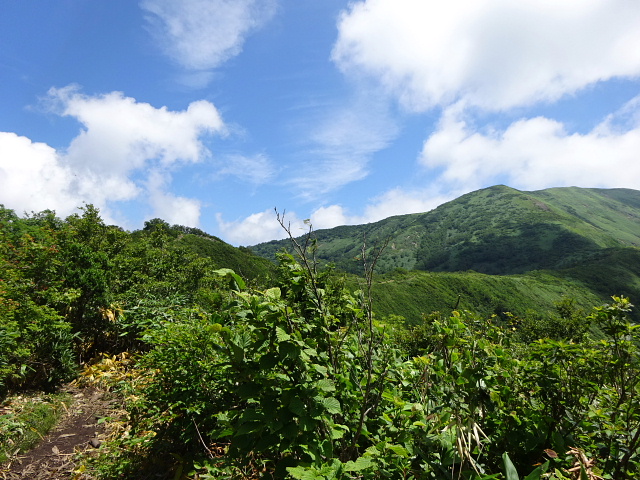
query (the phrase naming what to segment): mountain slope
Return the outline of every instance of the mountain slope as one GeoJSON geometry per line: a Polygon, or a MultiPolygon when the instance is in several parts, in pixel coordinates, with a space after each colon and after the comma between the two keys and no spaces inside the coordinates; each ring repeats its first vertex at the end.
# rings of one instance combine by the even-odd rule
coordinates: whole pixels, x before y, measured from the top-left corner
{"type": "MultiPolygon", "coordinates": [[[[360,273],[361,267],[358,260],[364,239],[369,247],[390,240],[387,249],[379,263],[378,271],[382,273],[398,268],[453,272],[471,270],[491,274],[514,274],[540,269],[568,268],[604,248],[634,247],[640,245],[640,192],[626,189],[610,189],[556,188],[532,192],[523,192],[501,185],[470,193],[426,213],[397,216],[367,225],[345,226],[314,232],[319,244],[318,256],[322,261],[333,262],[338,268],[353,273],[360,273]]],[[[255,253],[273,259],[275,252],[288,245],[288,241],[274,241],[250,247],[255,253]]]]}
{"type": "Polygon", "coordinates": [[[197,256],[208,258],[219,268],[230,268],[247,280],[267,285],[271,279],[275,278],[276,267],[273,262],[257,255],[252,251],[244,247],[237,248],[223,241],[217,237],[209,234],[197,228],[175,225],[171,226],[166,221],[157,218],[145,222],[145,227],[132,233],[133,238],[151,237],[155,232],[160,232],[170,238],[174,244],[197,256]]]}
{"type": "MultiPolygon", "coordinates": [[[[610,300],[611,295],[625,295],[637,304],[640,299],[640,192],[627,189],[554,188],[532,192],[523,192],[504,186],[495,186],[464,195],[427,213],[398,216],[367,225],[345,226],[314,232],[318,242],[317,256],[321,261],[334,263],[338,269],[357,274],[362,274],[361,249],[366,238],[367,247],[383,244],[388,238],[388,246],[378,262],[373,288],[374,304],[378,315],[399,314],[411,323],[418,322],[423,315],[435,311],[448,312],[455,306],[488,315],[507,311],[524,316],[528,310],[552,312],[556,303],[570,296],[585,309],[610,300]]],[[[278,241],[250,247],[257,254],[273,259],[276,251],[288,247],[288,241],[278,241]]],[[[640,322],[640,313],[637,309],[632,313],[635,320],[640,322]]]]}

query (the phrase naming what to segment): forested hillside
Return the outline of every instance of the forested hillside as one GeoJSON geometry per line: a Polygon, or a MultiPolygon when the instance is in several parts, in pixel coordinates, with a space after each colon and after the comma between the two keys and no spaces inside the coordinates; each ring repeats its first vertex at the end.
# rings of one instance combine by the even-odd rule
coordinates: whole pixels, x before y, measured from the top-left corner
{"type": "MultiPolygon", "coordinates": [[[[378,279],[374,287],[378,311],[383,314],[396,313],[413,322],[430,311],[448,311],[456,305],[485,313],[510,312],[525,315],[528,309],[549,311],[564,297],[574,297],[589,305],[604,301],[617,292],[640,302],[640,192],[627,189],[556,188],[533,192],[523,192],[504,186],[496,186],[467,194],[428,213],[397,216],[367,225],[343,226],[314,232],[318,247],[316,254],[320,261],[334,264],[337,269],[355,274],[362,274],[361,258],[363,242],[370,247],[389,243],[377,264],[377,271],[391,276],[378,279]],[[457,272],[441,276],[422,272],[457,272]],[[496,275],[510,275],[500,279],[496,275]]],[[[273,259],[276,252],[289,246],[287,241],[274,241],[250,247],[255,253],[273,259]]]]}
{"type": "MultiPolygon", "coordinates": [[[[317,255],[320,260],[333,263],[342,270],[358,274],[362,272],[357,260],[364,240],[372,246],[388,240],[390,246],[377,267],[381,274],[397,268],[452,272],[470,270],[491,274],[521,273],[539,269],[556,269],[574,266],[602,248],[623,248],[640,246],[640,192],[627,189],[610,189],[556,188],[532,192],[523,192],[504,186],[495,186],[467,194],[426,213],[397,216],[366,225],[344,226],[314,232],[319,246],[317,255]]],[[[276,252],[288,245],[287,240],[264,243],[250,247],[257,254],[273,259],[276,252]]]]}
{"type": "MultiPolygon", "coordinates": [[[[562,262],[562,269],[494,276],[479,272],[437,273],[396,268],[379,276],[374,272],[388,250],[372,243],[360,253],[361,277],[336,271],[316,263],[317,245],[311,237],[291,244],[293,252],[279,255],[277,265],[198,230],[153,220],[134,233],[104,224],[98,210],[89,205],[64,220],[47,211],[19,218],[12,210],[0,208],[0,387],[5,415],[0,415],[0,452],[15,459],[22,435],[33,427],[7,406],[30,390],[54,391],[70,379],[87,388],[109,389],[120,400],[121,417],[101,419],[110,433],[96,450],[75,457],[74,479],[214,479],[380,480],[389,478],[451,480],[564,480],[631,479],[640,476],[640,327],[632,322],[633,304],[614,290],[605,303],[598,296],[607,289],[628,288],[637,278],[637,248],[622,246],[633,238],[633,227],[619,227],[618,239],[601,233],[613,217],[608,206],[590,228],[577,221],[573,232],[596,231],[587,250],[580,251],[581,262],[562,262]]],[[[541,215],[558,208],[549,199],[541,215]]],[[[528,201],[516,194],[524,211],[528,201]]]]}

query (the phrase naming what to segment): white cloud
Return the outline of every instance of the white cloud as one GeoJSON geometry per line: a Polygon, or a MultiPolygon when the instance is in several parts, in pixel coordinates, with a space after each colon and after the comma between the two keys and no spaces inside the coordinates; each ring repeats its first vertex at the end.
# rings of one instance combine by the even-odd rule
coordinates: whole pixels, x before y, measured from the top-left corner
{"type": "Polygon", "coordinates": [[[341,225],[354,224],[354,218],[349,216],[344,208],[340,205],[331,205],[329,206],[324,206],[317,209],[311,214],[310,221],[314,229],[318,230],[321,229],[329,229],[341,225]]]}
{"type": "MultiPolygon", "coordinates": [[[[396,187],[371,200],[364,210],[362,215],[350,214],[348,210],[340,205],[321,206],[313,211],[309,217],[310,225],[316,230],[332,228],[341,225],[351,225],[371,223],[395,215],[426,212],[457,196],[455,192],[443,194],[432,188],[417,191],[406,191],[396,187]]],[[[237,245],[252,245],[276,239],[286,238],[287,234],[277,221],[274,210],[268,210],[253,214],[243,219],[231,222],[225,222],[221,214],[217,214],[218,225],[226,240],[237,245]]],[[[309,225],[294,212],[287,212],[285,216],[285,223],[295,237],[305,234],[309,229],[309,225]]],[[[466,193],[460,190],[459,194],[466,193]]]]}
{"type": "Polygon", "coordinates": [[[8,132],[0,132],[0,202],[8,208],[14,209],[19,214],[32,211],[38,212],[47,209],[55,209],[61,216],[67,216],[82,204],[82,200],[72,189],[75,177],[71,168],[61,164],[55,149],[43,143],[35,143],[25,137],[8,132]]]}
{"type": "MultiPolygon", "coordinates": [[[[407,190],[397,187],[385,192],[369,201],[361,215],[351,214],[343,207],[339,205],[332,205],[320,207],[312,212],[310,219],[314,229],[332,228],[341,225],[354,225],[372,223],[393,216],[414,213],[420,213],[429,211],[441,204],[458,196],[454,191],[447,194],[442,194],[434,188],[428,188],[421,190],[407,190]]],[[[460,194],[465,193],[461,190],[460,194]]]]}
{"type": "Polygon", "coordinates": [[[156,108],[147,103],[137,102],[134,98],[124,96],[121,91],[95,96],[89,96],[79,93],[77,87],[67,87],[59,89],[53,88],[49,90],[49,102],[57,106],[58,115],[75,117],[85,127],[69,146],[65,154],[71,163],[78,166],[90,164],[92,169],[119,173],[124,173],[140,167],[149,159],[157,159],[166,166],[179,161],[196,162],[208,153],[199,139],[203,134],[224,133],[225,129],[222,119],[216,109],[211,103],[202,100],[191,103],[186,110],[181,112],[169,111],[166,107],[156,108]]]}
{"type": "Polygon", "coordinates": [[[616,77],[640,77],[640,32],[640,3],[627,0],[519,0],[454,0],[447,2],[426,2],[422,0],[367,0],[354,3],[341,16],[338,24],[339,34],[331,57],[344,72],[375,78],[409,109],[419,111],[460,101],[468,105],[494,110],[532,104],[538,101],[553,101],[564,95],[574,93],[589,85],[616,77]]]}
{"type": "MultiPolygon", "coordinates": [[[[229,222],[223,220],[221,213],[216,214],[218,226],[225,240],[236,245],[252,245],[276,239],[287,238],[287,233],[278,222],[274,209],[267,209],[265,211],[253,214],[243,219],[229,222]]],[[[302,221],[293,213],[286,212],[285,217],[285,224],[290,228],[293,235],[298,236],[304,233],[307,229],[302,221]]]]}
{"type": "Polygon", "coordinates": [[[144,0],[140,2],[141,8],[147,12],[147,17],[152,33],[159,42],[165,53],[183,67],[193,70],[211,70],[225,61],[241,52],[246,36],[252,31],[266,23],[274,14],[276,4],[274,0],[144,0]]]}
{"type": "Polygon", "coordinates": [[[374,154],[388,146],[397,136],[398,128],[389,112],[387,103],[382,99],[373,95],[358,94],[347,106],[329,111],[312,129],[310,137],[311,144],[306,154],[311,159],[300,167],[300,173],[291,182],[302,197],[312,199],[339,188],[349,183],[363,179],[368,175],[368,164],[374,154]]]}
{"type": "Polygon", "coordinates": [[[181,162],[195,163],[210,154],[201,141],[202,135],[225,132],[224,124],[216,109],[211,103],[204,101],[192,102],[185,111],[169,111],[166,107],[156,108],[146,103],[139,102],[118,92],[95,96],[82,95],[73,87],[49,90],[49,101],[56,105],[59,115],[75,117],[84,127],[61,155],[63,163],[72,168],[78,177],[77,194],[99,205],[105,205],[110,201],[130,200],[138,196],[142,190],[131,178],[133,173],[143,170],[152,164],[158,163],[165,168],[181,162]]]}
{"type": "Polygon", "coordinates": [[[60,89],[51,89],[45,103],[57,114],[75,118],[82,126],[80,132],[62,152],[41,143],[33,143],[30,139],[10,133],[0,133],[0,201],[19,211],[28,210],[55,209],[59,215],[67,215],[84,202],[93,203],[102,210],[106,220],[113,221],[111,207],[118,201],[140,199],[141,193],[146,192],[145,200],[154,210],[154,216],[162,216],[178,223],[197,225],[200,206],[198,201],[174,196],[169,192],[170,170],[182,164],[197,162],[211,154],[201,141],[204,134],[225,133],[225,127],[215,107],[207,101],[192,102],[185,111],[169,111],[166,107],[156,108],[146,103],[141,103],[118,92],[95,96],[82,95],[74,86],[60,89]],[[152,179],[155,170],[163,172],[162,182],[152,179]]]}
{"type": "Polygon", "coordinates": [[[542,117],[517,121],[504,130],[477,131],[459,111],[452,110],[445,113],[438,128],[425,142],[421,158],[422,164],[432,169],[443,169],[437,182],[460,186],[469,191],[493,182],[494,177],[501,178],[511,186],[526,190],[546,188],[552,186],[626,187],[640,190],[640,163],[637,156],[640,151],[640,96],[626,105],[618,114],[611,115],[587,134],[569,133],[563,124],[554,120],[542,117]]]}
{"type": "Polygon", "coordinates": [[[167,191],[168,184],[170,183],[170,176],[165,172],[163,173],[157,170],[153,170],[149,172],[146,184],[150,206],[153,208],[153,217],[162,219],[171,224],[178,224],[188,226],[199,226],[200,220],[201,202],[195,199],[177,196],[167,191]]]}
{"type": "Polygon", "coordinates": [[[454,198],[460,194],[466,192],[459,192],[454,189],[450,190],[445,194],[440,191],[435,185],[421,190],[407,190],[400,188],[394,188],[380,195],[367,205],[364,216],[367,222],[373,222],[387,218],[391,216],[426,212],[431,210],[441,204],[454,198]]]}
{"type": "Polygon", "coordinates": [[[216,176],[233,176],[245,182],[255,185],[261,185],[270,181],[275,176],[275,169],[268,157],[263,154],[257,154],[253,156],[233,155],[225,156],[222,161],[224,165],[217,172],[216,176]]]}

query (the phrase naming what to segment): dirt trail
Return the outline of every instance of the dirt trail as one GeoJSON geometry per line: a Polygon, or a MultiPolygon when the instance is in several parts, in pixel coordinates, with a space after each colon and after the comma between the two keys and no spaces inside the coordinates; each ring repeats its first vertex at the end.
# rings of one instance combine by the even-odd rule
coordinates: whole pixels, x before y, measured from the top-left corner
{"type": "Polygon", "coordinates": [[[75,454],[92,449],[99,448],[105,433],[102,424],[98,424],[99,419],[106,416],[113,416],[119,404],[110,393],[92,388],[82,388],[72,385],[64,389],[75,398],[63,418],[53,430],[33,449],[26,453],[12,458],[10,462],[0,467],[0,479],[13,480],[21,479],[30,480],[56,480],[61,479],[90,480],[92,476],[79,472],[73,473],[77,468],[74,458],[75,454]]]}

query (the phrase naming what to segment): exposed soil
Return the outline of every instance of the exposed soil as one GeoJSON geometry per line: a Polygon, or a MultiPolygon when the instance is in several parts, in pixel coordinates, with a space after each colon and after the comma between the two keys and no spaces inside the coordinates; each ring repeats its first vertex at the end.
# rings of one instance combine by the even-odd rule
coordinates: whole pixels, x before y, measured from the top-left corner
{"type": "Polygon", "coordinates": [[[98,420],[103,417],[114,416],[117,411],[118,403],[111,393],[93,388],[81,388],[71,385],[64,389],[73,396],[73,403],[67,408],[67,412],[57,426],[52,429],[35,448],[24,454],[15,456],[6,464],[0,467],[0,478],[8,480],[26,479],[35,480],[56,480],[61,479],[88,480],[94,478],[86,473],[78,471],[74,458],[78,453],[99,448],[105,435],[104,424],[98,424],[98,420]]]}

